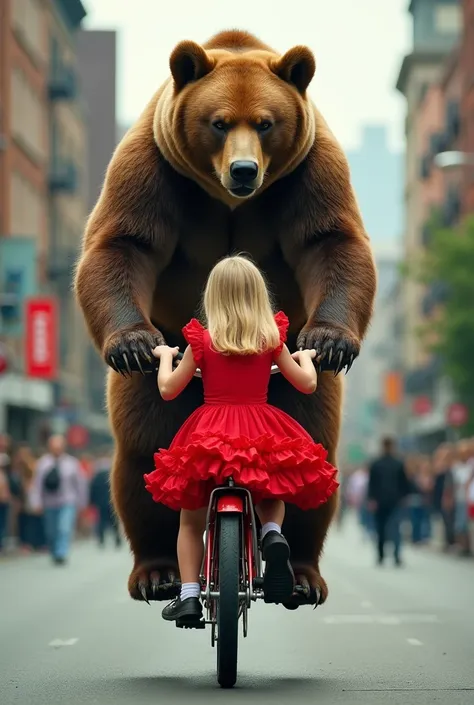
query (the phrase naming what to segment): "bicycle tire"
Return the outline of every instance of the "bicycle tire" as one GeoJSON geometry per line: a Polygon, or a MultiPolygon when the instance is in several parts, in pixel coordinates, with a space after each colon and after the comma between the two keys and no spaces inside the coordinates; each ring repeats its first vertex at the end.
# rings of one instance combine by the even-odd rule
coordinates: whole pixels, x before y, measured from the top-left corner
{"type": "Polygon", "coordinates": [[[218,633],[217,646],[217,679],[220,686],[224,688],[230,688],[235,685],[237,678],[238,644],[239,583],[240,579],[240,515],[222,514],[219,517],[219,596],[217,614],[218,633]]]}

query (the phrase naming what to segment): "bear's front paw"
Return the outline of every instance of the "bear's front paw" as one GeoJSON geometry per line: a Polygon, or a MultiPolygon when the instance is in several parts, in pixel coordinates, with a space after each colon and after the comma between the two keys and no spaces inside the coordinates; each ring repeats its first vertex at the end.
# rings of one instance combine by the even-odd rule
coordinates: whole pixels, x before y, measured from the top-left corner
{"type": "Polygon", "coordinates": [[[134,328],[133,329],[123,330],[113,334],[107,339],[104,346],[103,355],[106,362],[111,368],[125,376],[135,371],[143,374],[147,371],[156,369],[157,362],[152,355],[152,351],[156,346],[165,344],[163,336],[156,328],[134,328]]]}
{"type": "Polygon", "coordinates": [[[316,363],[320,371],[333,370],[336,377],[346,366],[346,375],[351,367],[355,358],[359,355],[360,349],[360,343],[358,339],[346,331],[335,327],[325,326],[304,327],[298,336],[297,345],[298,349],[315,349],[317,354],[316,359],[316,363]]]}

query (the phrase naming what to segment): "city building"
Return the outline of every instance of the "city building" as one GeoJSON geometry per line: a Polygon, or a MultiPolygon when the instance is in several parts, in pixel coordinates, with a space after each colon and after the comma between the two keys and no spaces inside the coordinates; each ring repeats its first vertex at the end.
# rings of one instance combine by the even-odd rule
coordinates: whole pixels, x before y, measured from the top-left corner
{"type": "Polygon", "coordinates": [[[87,214],[87,147],[86,106],[80,91],[77,49],[77,37],[81,22],[85,15],[85,10],[79,1],[57,0],[49,4],[49,34],[50,56],[49,83],[49,133],[50,137],[49,196],[50,230],[48,271],[50,282],[58,301],[59,349],[58,361],[59,373],[54,385],[55,397],[55,430],[65,430],[69,424],[76,423],[86,402],[84,383],[87,371],[85,356],[87,334],[71,288],[72,273],[87,214]]]}
{"type": "Polygon", "coordinates": [[[75,420],[84,401],[83,391],[85,331],[70,290],[71,273],[86,214],[85,183],[85,160],[87,136],[78,85],[75,35],[86,12],[80,0],[4,0],[0,6],[0,108],[0,338],[7,353],[7,367],[0,378],[0,429],[8,432],[16,439],[39,443],[44,421],[48,430],[62,430],[75,420]]]}
{"type": "Polygon", "coordinates": [[[389,324],[386,307],[387,301],[396,289],[399,276],[399,260],[394,252],[376,254],[376,264],[378,276],[378,287],[374,307],[374,314],[360,353],[349,374],[345,379],[344,411],[339,463],[352,465],[361,462],[377,452],[379,443],[379,423],[381,416],[382,402],[385,378],[389,357],[389,350],[393,354],[396,346],[393,339],[393,331],[389,324]]]}
{"type": "MultiPolygon", "coordinates": [[[[462,10],[460,2],[453,0],[412,0],[409,7],[413,20],[413,50],[403,61],[396,88],[406,97],[405,222],[403,244],[403,259],[409,264],[416,262],[429,242],[431,220],[437,206],[446,225],[455,223],[459,211],[458,194],[454,181],[459,180],[459,176],[435,175],[433,159],[435,154],[455,145],[459,137],[459,97],[461,80],[456,56],[462,28],[462,10]]],[[[442,304],[443,290],[442,285],[434,285],[427,290],[411,278],[404,278],[401,290],[404,322],[402,337],[403,342],[404,384],[405,398],[399,408],[403,416],[405,442],[423,450],[429,450],[445,437],[445,410],[449,394],[449,383],[441,378],[440,360],[428,351],[419,334],[420,326],[436,313],[436,307],[442,304]]]]}
{"type": "Polygon", "coordinates": [[[473,79],[474,65],[474,0],[463,0],[463,30],[462,41],[459,53],[462,77],[461,82],[461,122],[462,128],[460,145],[463,152],[470,156],[471,165],[462,170],[463,183],[462,208],[462,213],[474,213],[474,83],[473,79]]]}
{"type": "MultiPolygon", "coordinates": [[[[116,118],[116,31],[88,31],[83,30],[78,33],[78,63],[82,94],[86,105],[88,137],[87,163],[88,167],[87,190],[87,212],[91,212],[100,194],[106,170],[118,140],[116,118]]],[[[88,428],[92,442],[105,442],[109,437],[109,425],[105,410],[105,391],[104,387],[106,366],[90,342],[87,347],[87,375],[84,381],[88,409],[83,421],[88,428]]]]}
{"type": "Polygon", "coordinates": [[[380,418],[381,398],[383,394],[384,372],[386,364],[384,351],[392,346],[391,333],[385,317],[385,305],[390,292],[394,289],[398,277],[399,245],[402,223],[403,154],[390,148],[387,128],[383,125],[366,125],[362,130],[360,143],[357,148],[347,152],[354,189],[374,251],[378,273],[378,287],[373,318],[359,357],[345,380],[344,411],[340,450],[340,462],[351,464],[361,462],[367,455],[375,452],[378,441],[377,423],[380,418]]]}
{"type": "Polygon", "coordinates": [[[403,218],[402,200],[403,196],[403,154],[390,147],[388,129],[384,124],[375,124],[362,126],[360,144],[354,149],[346,152],[350,167],[352,181],[363,216],[366,229],[376,252],[398,251],[403,218]]]}
{"type": "Polygon", "coordinates": [[[6,365],[0,379],[0,429],[11,429],[25,437],[41,415],[50,411],[53,401],[51,386],[47,380],[29,379],[23,374],[24,360],[23,348],[24,332],[22,303],[25,297],[34,295],[44,283],[49,221],[47,204],[49,147],[48,140],[48,102],[47,93],[48,69],[47,14],[43,3],[35,0],[6,1],[0,4],[0,335],[6,355],[6,365]]]}

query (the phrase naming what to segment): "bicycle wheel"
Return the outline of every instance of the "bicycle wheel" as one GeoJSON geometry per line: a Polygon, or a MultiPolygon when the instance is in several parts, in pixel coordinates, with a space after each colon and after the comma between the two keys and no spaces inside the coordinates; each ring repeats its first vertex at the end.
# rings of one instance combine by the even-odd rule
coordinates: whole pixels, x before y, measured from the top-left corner
{"type": "Polygon", "coordinates": [[[217,679],[220,686],[224,688],[234,687],[237,677],[238,641],[239,582],[240,572],[240,515],[219,514],[219,541],[218,545],[219,557],[219,594],[217,616],[218,633],[217,646],[217,679]]]}

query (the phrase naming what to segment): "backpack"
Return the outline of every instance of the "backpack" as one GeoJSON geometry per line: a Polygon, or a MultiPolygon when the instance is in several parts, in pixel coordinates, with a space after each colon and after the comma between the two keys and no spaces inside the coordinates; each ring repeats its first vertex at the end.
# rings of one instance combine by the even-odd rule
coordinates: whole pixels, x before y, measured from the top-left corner
{"type": "Polygon", "coordinates": [[[59,470],[56,463],[48,472],[45,476],[43,482],[45,490],[49,492],[57,492],[59,489],[61,480],[59,470]]]}

